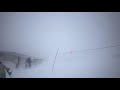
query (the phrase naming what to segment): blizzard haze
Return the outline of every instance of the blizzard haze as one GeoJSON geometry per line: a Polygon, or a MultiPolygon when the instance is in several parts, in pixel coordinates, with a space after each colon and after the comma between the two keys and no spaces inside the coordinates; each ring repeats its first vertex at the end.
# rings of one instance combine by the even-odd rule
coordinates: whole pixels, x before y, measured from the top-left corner
{"type": "MultiPolygon", "coordinates": [[[[45,59],[44,63],[33,68],[29,70],[14,69],[13,72],[13,77],[31,77],[35,78],[40,77],[71,77],[75,78],[86,77],[120,77],[120,46],[103,49],[87,51],[85,52],[75,52],[73,51],[77,51],[92,49],[105,47],[117,45],[120,45],[120,13],[118,12],[0,12],[0,50],[3,51],[17,52],[35,57],[41,58],[41,57],[45,59]],[[59,49],[54,66],[54,70],[52,72],[52,68],[54,61],[55,56],[58,48],[60,48],[59,49]],[[72,50],[73,52],[72,53],[68,53],[66,52],[71,52],[72,50]]],[[[10,64],[13,66],[14,68],[14,65],[10,64]]]]}

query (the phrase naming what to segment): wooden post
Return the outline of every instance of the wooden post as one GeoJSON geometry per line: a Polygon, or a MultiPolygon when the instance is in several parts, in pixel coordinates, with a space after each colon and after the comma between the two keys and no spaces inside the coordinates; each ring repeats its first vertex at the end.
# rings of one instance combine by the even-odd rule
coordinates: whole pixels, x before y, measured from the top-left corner
{"type": "Polygon", "coordinates": [[[16,65],[16,68],[18,68],[20,63],[20,57],[18,57],[18,61],[16,65]]]}

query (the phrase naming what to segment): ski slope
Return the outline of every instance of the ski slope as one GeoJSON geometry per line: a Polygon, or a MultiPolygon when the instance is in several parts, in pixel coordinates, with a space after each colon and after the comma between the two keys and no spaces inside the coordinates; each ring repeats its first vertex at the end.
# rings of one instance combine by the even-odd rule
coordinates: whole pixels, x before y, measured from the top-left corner
{"type": "MultiPolygon", "coordinates": [[[[13,74],[11,76],[14,78],[97,78],[95,77],[101,78],[105,78],[105,77],[109,78],[113,77],[112,78],[120,77],[120,70],[119,72],[120,65],[119,67],[120,61],[120,47],[116,47],[114,48],[110,48],[101,50],[93,51],[80,52],[72,53],[58,53],[54,67],[53,71],[52,72],[52,67],[54,58],[48,58],[45,62],[41,63],[43,64],[33,65],[31,69],[26,69],[23,67],[16,69],[14,64],[6,63],[6,67],[7,66],[13,69],[13,74]],[[102,56],[102,60],[101,58],[102,56]]],[[[6,77],[10,78],[9,76],[6,77]]]]}
{"type": "Polygon", "coordinates": [[[116,47],[104,48],[105,47],[117,45],[120,45],[120,13],[118,12],[35,12],[23,12],[25,13],[19,12],[1,12],[0,14],[0,18],[3,22],[0,21],[1,25],[0,34],[0,51],[16,52],[30,56],[39,58],[43,58],[45,61],[40,64],[34,65],[33,65],[31,69],[25,69],[24,65],[17,69],[16,69],[14,64],[6,62],[4,63],[13,69],[13,73],[11,76],[14,78],[52,78],[50,77],[57,78],[55,77],[64,78],[81,78],[86,77],[84,78],[93,77],[120,77],[120,47],[118,46],[116,47]],[[58,54],[56,55],[57,49],[58,47],[59,49],[58,54]],[[103,48],[105,49],[97,49],[99,48],[103,48]],[[83,52],[78,52],[80,51],[85,51],[83,52]]]}

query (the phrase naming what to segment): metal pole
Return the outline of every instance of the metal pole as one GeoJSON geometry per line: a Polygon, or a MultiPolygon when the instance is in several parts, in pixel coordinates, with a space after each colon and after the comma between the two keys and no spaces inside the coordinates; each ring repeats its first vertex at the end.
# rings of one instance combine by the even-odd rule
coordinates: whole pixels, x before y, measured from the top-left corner
{"type": "Polygon", "coordinates": [[[58,48],[56,53],[53,65],[52,70],[53,71],[55,64],[55,63],[57,56],[59,48],[58,48]]]}

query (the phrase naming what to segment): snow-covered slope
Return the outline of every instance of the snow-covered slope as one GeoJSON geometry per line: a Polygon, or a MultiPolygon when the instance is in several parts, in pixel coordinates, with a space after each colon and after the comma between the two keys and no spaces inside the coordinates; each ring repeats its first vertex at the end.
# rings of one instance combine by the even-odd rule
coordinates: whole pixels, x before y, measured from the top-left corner
{"type": "Polygon", "coordinates": [[[41,77],[76,77],[74,78],[83,77],[120,77],[119,65],[120,63],[120,46],[90,51],[82,52],[78,52],[66,53],[64,52],[78,51],[90,49],[100,48],[115,45],[119,45],[120,43],[120,13],[118,12],[83,12],[82,13],[78,12],[43,12],[38,13],[38,12],[34,13],[30,12],[22,13],[7,12],[9,13],[2,13],[4,16],[3,28],[2,33],[2,51],[17,52],[27,55],[39,58],[43,57],[42,58],[46,60],[41,64],[34,65],[33,68],[29,69],[22,68],[16,69],[13,70],[13,77],[34,77],[32,78],[41,77]],[[53,71],[52,70],[53,65],[55,58],[57,48],[59,48],[59,52],[57,56],[53,71]]]}
{"type": "MultiPolygon", "coordinates": [[[[51,62],[53,58],[47,58],[48,61],[46,61],[41,64],[33,65],[31,69],[25,69],[24,66],[18,69],[15,68],[15,65],[9,62],[4,62],[4,64],[12,69],[13,73],[11,76],[14,78],[84,78],[82,77],[86,78],[91,77],[93,78],[98,77],[104,78],[105,77],[110,77],[114,78],[116,77],[120,77],[120,70],[119,72],[120,65],[119,67],[120,61],[120,47],[110,48],[101,50],[93,51],[82,52],[70,53],[58,53],[56,60],[56,62],[53,70],[52,72],[52,68],[53,62],[51,62]]],[[[9,78],[11,78],[8,75],[6,76],[9,78]]]]}

